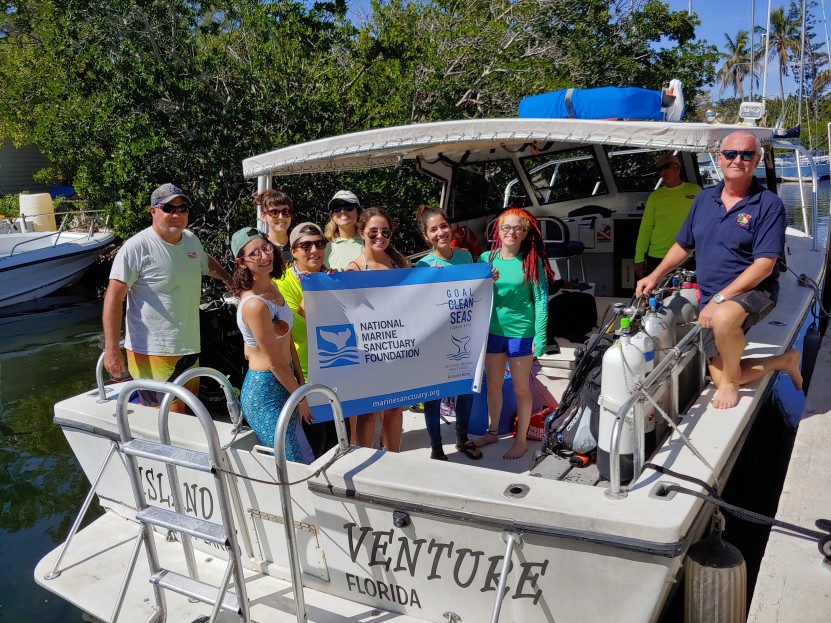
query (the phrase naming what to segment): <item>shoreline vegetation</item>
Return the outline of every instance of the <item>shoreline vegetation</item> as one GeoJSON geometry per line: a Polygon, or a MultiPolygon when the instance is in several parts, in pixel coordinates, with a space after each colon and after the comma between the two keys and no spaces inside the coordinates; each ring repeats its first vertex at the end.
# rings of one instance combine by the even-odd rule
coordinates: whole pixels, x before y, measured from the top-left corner
{"type": "MultiPolygon", "coordinates": [[[[754,63],[749,58],[751,39],[746,32],[726,35],[725,52],[695,36],[699,19],[660,1],[561,0],[557,2],[466,0],[462,3],[376,0],[355,9],[344,0],[312,3],[250,0],[199,3],[153,0],[141,3],[11,0],[0,21],[0,135],[19,145],[34,144],[53,165],[35,175],[39,182],[72,184],[88,209],[106,209],[115,232],[124,239],[146,226],[149,191],[165,180],[182,187],[194,200],[191,228],[217,258],[226,254],[228,233],[252,222],[255,181],[242,179],[240,163],[245,157],[305,141],[378,127],[461,118],[513,116],[522,96],[558,89],[632,85],[658,90],[674,77],[684,83],[688,119],[699,119],[711,108],[725,121],[732,121],[748,81],[760,75],[763,33],[756,31],[754,63]],[[734,96],[714,103],[706,93],[714,83],[734,96]]],[[[423,246],[411,215],[418,204],[436,202],[441,189],[406,165],[384,174],[355,173],[277,178],[275,184],[290,193],[303,220],[325,223],[327,201],[338,188],[353,189],[365,205],[384,205],[399,223],[402,252],[413,253],[423,246]]],[[[818,34],[816,0],[809,0],[806,26],[811,70],[806,72],[809,116],[802,132],[816,139],[818,122],[831,107],[823,94],[831,79],[818,34]]],[[[798,3],[792,2],[772,23],[770,61],[786,76],[797,60],[798,3]]],[[[790,125],[795,114],[794,98],[768,101],[768,124],[783,112],[790,125]]]]}

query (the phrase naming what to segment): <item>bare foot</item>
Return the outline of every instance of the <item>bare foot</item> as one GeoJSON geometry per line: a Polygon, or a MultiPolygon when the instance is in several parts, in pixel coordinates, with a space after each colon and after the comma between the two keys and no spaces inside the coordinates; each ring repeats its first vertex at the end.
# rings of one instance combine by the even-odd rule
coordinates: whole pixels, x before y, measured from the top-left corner
{"type": "Polygon", "coordinates": [[[802,389],[803,385],[803,379],[800,368],[801,359],[801,355],[800,351],[794,348],[785,353],[786,363],[784,370],[791,378],[796,389],[802,389]]]}
{"type": "Polygon", "coordinates": [[[471,441],[478,448],[491,444],[495,443],[500,440],[496,432],[497,431],[488,430],[485,434],[471,441]]]}
{"type": "Polygon", "coordinates": [[[504,459],[517,459],[521,457],[527,450],[527,443],[525,439],[517,439],[512,446],[503,456],[504,459]]]}
{"type": "Polygon", "coordinates": [[[734,407],[738,402],[738,395],[739,385],[722,379],[717,391],[712,401],[713,406],[718,409],[726,409],[734,407]]]}

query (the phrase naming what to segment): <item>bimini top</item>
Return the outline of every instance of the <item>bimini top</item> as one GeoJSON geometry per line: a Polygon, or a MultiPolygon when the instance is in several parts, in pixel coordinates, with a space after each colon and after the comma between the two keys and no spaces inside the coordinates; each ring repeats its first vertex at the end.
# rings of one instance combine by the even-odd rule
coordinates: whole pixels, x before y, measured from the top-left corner
{"type": "Polygon", "coordinates": [[[243,175],[248,178],[264,175],[275,176],[322,172],[333,172],[399,165],[403,160],[450,161],[460,164],[507,157],[511,154],[547,151],[560,142],[564,148],[580,144],[590,144],[653,149],[673,149],[692,152],[715,152],[726,135],[737,130],[747,130],[758,136],[764,146],[771,142],[773,131],[768,128],[751,128],[740,126],[674,122],[512,118],[458,120],[391,127],[342,135],[299,144],[248,158],[243,161],[243,175]]]}

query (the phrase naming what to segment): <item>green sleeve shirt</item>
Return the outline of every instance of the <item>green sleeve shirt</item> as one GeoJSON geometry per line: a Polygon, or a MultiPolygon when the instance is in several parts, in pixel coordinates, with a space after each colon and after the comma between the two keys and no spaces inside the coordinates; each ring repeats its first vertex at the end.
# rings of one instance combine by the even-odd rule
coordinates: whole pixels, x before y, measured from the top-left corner
{"type": "Polygon", "coordinates": [[[645,254],[657,258],[663,258],[675,242],[675,237],[689,212],[694,197],[701,189],[698,185],[684,182],[675,188],[662,187],[651,193],[646,202],[637,240],[634,261],[638,263],[645,261],[645,254]]]}
{"type": "MultiPolygon", "coordinates": [[[[497,254],[491,263],[499,272],[498,279],[494,283],[493,309],[489,330],[493,334],[505,337],[518,338],[533,338],[535,357],[544,354],[547,342],[548,292],[548,288],[541,261],[538,266],[538,273],[543,281],[531,284],[525,283],[525,277],[520,256],[505,261],[497,254]]],[[[490,252],[485,252],[479,257],[479,262],[489,263],[490,252]]]]}
{"type": "Polygon", "coordinates": [[[453,255],[451,256],[450,260],[446,260],[433,254],[432,252],[419,259],[414,267],[421,267],[444,266],[470,264],[474,263],[470,251],[463,249],[454,249],[453,255]]]}

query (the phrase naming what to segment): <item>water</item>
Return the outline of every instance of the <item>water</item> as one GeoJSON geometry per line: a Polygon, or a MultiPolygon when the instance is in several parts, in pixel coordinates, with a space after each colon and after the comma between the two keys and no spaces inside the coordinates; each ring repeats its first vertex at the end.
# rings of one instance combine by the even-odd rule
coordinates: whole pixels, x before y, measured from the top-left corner
{"type": "MultiPolygon", "coordinates": [[[[48,298],[55,308],[0,316],[0,466],[2,470],[2,506],[0,512],[0,550],[4,555],[0,574],[0,621],[37,621],[43,623],[76,623],[84,620],[80,611],[35,584],[32,573],[37,561],[63,541],[89,487],[59,428],[52,424],[54,403],[94,387],[94,366],[104,344],[101,329],[101,301],[92,293],[79,288],[48,298]]],[[[774,513],[794,437],[774,408],[768,407],[759,414],[760,420],[738,462],[734,478],[724,495],[729,501],[768,514],[774,513]],[[760,465],[767,471],[761,475],[766,490],[732,485],[737,479],[746,482],[760,478],[760,465]]],[[[726,538],[741,548],[748,562],[750,588],[753,584],[769,529],[729,519],[726,538]]],[[[798,208],[798,185],[782,184],[780,194],[788,206],[789,222],[801,227],[802,218],[798,208]]],[[[820,184],[820,239],[824,242],[827,230],[831,182],[820,184]]]]}

